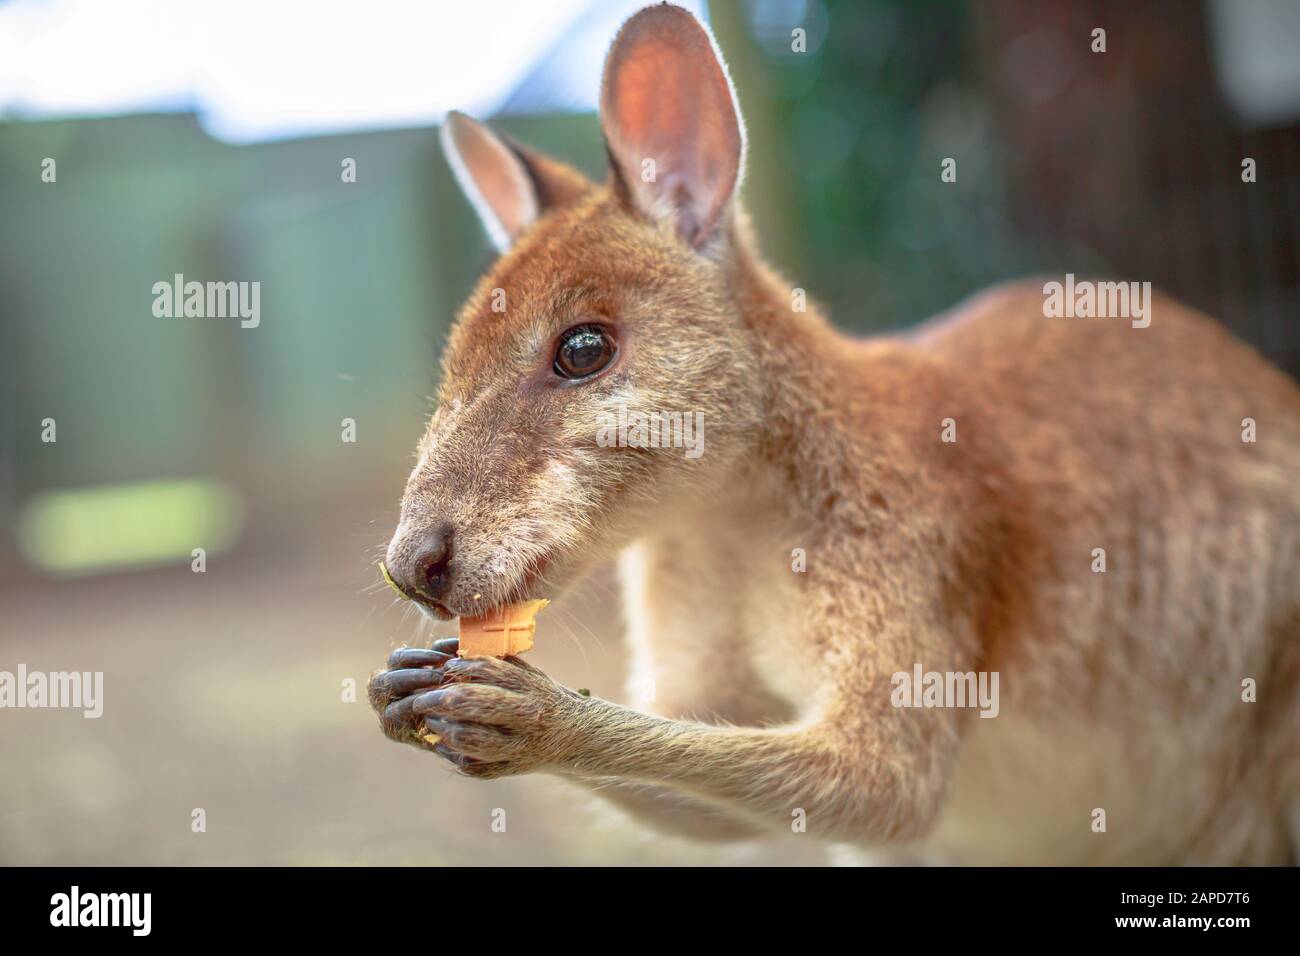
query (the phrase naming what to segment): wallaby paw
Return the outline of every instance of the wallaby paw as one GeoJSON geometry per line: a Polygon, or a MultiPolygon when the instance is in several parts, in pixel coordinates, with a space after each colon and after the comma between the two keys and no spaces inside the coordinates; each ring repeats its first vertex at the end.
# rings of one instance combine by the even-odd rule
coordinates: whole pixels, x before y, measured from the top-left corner
{"type": "Polygon", "coordinates": [[[385,667],[372,674],[367,687],[368,699],[380,720],[381,728],[386,736],[398,742],[422,746],[422,718],[412,712],[411,705],[418,693],[440,686],[443,680],[443,666],[454,658],[456,650],[454,646],[448,650],[446,641],[438,641],[432,648],[402,647],[392,652],[385,667]]]}
{"type": "Polygon", "coordinates": [[[448,760],[464,775],[480,778],[500,777],[564,763],[568,751],[576,716],[586,699],[554,682],[550,677],[517,657],[503,658],[452,659],[441,666],[438,688],[413,695],[401,718],[414,717],[423,722],[419,734],[427,747],[448,760]]]}

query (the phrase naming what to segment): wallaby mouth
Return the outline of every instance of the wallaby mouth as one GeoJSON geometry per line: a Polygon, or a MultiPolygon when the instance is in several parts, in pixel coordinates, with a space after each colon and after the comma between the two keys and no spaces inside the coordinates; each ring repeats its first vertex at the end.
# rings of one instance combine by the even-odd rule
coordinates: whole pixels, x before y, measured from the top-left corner
{"type": "Polygon", "coordinates": [[[547,573],[553,569],[557,554],[543,554],[525,561],[510,561],[504,556],[497,556],[484,568],[459,564],[464,558],[457,555],[454,532],[449,524],[443,524],[435,535],[418,534],[418,546],[413,546],[400,535],[395,538],[384,561],[379,562],[378,567],[384,581],[399,598],[413,603],[430,616],[440,620],[462,617],[477,617],[525,600],[554,597],[552,583],[546,580],[547,573]],[[475,585],[482,588],[481,592],[469,593],[475,585]]]}
{"type": "Polygon", "coordinates": [[[413,600],[422,608],[429,611],[440,620],[449,620],[458,616],[440,602],[417,595],[413,600]]]}
{"type": "Polygon", "coordinates": [[[459,616],[444,604],[425,595],[416,592],[409,596],[410,600],[423,610],[431,614],[439,620],[449,620],[459,616]]]}
{"type": "Polygon", "coordinates": [[[442,603],[427,596],[414,589],[409,590],[401,584],[393,577],[386,564],[381,561],[378,565],[382,577],[387,585],[402,599],[412,602],[443,620],[448,620],[456,616],[442,603]]]}

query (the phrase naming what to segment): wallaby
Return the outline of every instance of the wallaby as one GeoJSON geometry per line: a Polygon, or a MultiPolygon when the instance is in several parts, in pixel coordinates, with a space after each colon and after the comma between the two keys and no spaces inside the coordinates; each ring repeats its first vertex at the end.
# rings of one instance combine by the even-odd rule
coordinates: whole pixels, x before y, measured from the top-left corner
{"type": "Polygon", "coordinates": [[[503,253],[467,301],[446,347],[437,408],[423,437],[385,562],[397,585],[442,619],[563,592],[589,570],[620,557],[637,709],[568,690],[522,659],[456,659],[454,639],[396,651],[370,686],[387,735],[434,751],[474,778],[543,771],[568,777],[663,830],[717,840],[796,830],[885,859],[966,863],[1271,864],[1295,860],[1289,817],[1300,797],[1300,387],[1208,318],[1157,293],[1145,328],[1121,319],[1048,317],[1043,281],[997,287],[909,335],[855,341],[838,333],[763,263],[737,199],[746,145],[734,91],[710,33],[688,12],[667,4],[645,8],[623,24],[607,57],[599,110],[611,168],[603,186],[456,113],[442,130],[448,159],[503,253]],[[612,420],[704,415],[696,456],[662,442],[601,441],[612,420]],[[978,674],[998,697],[983,711],[930,691],[934,673],[949,691],[978,674]],[[926,685],[925,701],[905,699],[913,676],[926,685]]]}

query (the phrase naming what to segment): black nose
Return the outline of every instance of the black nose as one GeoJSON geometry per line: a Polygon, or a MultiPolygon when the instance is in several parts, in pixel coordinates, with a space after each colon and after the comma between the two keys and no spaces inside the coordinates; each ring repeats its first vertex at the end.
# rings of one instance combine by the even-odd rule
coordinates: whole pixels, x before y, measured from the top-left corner
{"type": "Polygon", "coordinates": [[[449,589],[454,546],[454,536],[452,526],[446,522],[431,532],[425,543],[413,555],[412,564],[413,578],[418,590],[436,600],[444,596],[449,589]]]}
{"type": "Polygon", "coordinates": [[[441,600],[450,590],[453,567],[454,545],[453,529],[450,523],[444,522],[428,530],[406,530],[392,541],[386,559],[387,569],[400,589],[409,596],[419,595],[432,600],[441,600]]]}

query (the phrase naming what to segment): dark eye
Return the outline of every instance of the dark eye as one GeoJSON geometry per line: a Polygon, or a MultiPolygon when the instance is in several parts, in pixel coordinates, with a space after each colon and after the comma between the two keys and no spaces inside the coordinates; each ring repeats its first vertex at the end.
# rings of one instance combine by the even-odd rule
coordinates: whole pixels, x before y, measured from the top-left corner
{"type": "Polygon", "coordinates": [[[553,366],[556,374],[565,379],[576,380],[591,376],[605,368],[616,355],[615,340],[605,328],[595,325],[584,325],[571,328],[562,334],[559,341],[553,366]]]}

